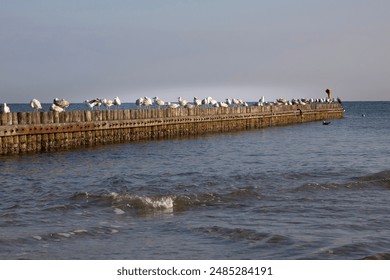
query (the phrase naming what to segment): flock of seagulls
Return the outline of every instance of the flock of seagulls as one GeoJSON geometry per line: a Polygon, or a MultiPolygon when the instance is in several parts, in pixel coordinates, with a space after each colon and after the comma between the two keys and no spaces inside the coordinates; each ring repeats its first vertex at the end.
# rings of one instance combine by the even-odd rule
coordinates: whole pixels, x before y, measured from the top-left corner
{"type": "Polygon", "coordinates": [[[119,107],[122,103],[119,97],[117,95],[113,100],[104,98],[105,99],[97,98],[90,100],[85,100],[84,102],[88,108],[92,110],[96,108],[99,109],[100,109],[103,104],[109,111],[111,107],[114,106],[117,108],[119,108],[119,107]]]}
{"type": "Polygon", "coordinates": [[[241,105],[248,106],[248,104],[240,99],[227,99],[224,101],[218,101],[211,97],[207,97],[202,100],[196,97],[193,98],[193,102],[189,102],[188,100],[181,98],[183,97],[178,97],[176,103],[172,102],[166,102],[161,99],[157,96],[152,98],[146,97],[141,97],[136,100],[135,103],[138,108],[155,106],[159,108],[163,107],[175,109],[180,107],[185,108],[190,108],[202,106],[215,107],[227,107],[230,105],[241,105]]]}
{"type": "MultiPolygon", "coordinates": [[[[203,99],[199,99],[198,97],[194,97],[192,103],[181,97],[177,97],[177,102],[166,102],[158,97],[150,98],[145,96],[136,99],[135,103],[138,108],[147,108],[151,107],[164,108],[170,108],[174,109],[179,107],[183,108],[204,107],[218,107],[241,106],[249,106],[248,103],[241,99],[235,98],[227,98],[221,102],[211,97],[207,97],[203,99]]],[[[310,98],[295,98],[290,100],[283,98],[278,98],[274,101],[268,103],[263,96],[254,104],[258,106],[271,106],[294,105],[298,104],[301,105],[317,103],[330,103],[337,102],[342,103],[341,98],[332,98],[330,93],[326,91],[328,95],[327,98],[320,98],[316,99],[310,98]]],[[[90,100],[85,100],[84,103],[88,109],[92,110],[96,109],[99,110],[103,105],[108,111],[113,105],[117,110],[122,103],[117,95],[113,100],[105,98],[97,98],[90,100]]],[[[64,99],[55,98],[50,108],[51,111],[62,112],[72,104],[64,99]]],[[[35,111],[43,110],[40,102],[35,98],[30,101],[31,108],[35,111]]],[[[0,104],[0,112],[7,113],[11,112],[9,106],[5,103],[0,104]]]]}
{"type": "MultiPolygon", "coordinates": [[[[135,102],[138,108],[147,108],[153,106],[160,108],[162,107],[171,108],[190,108],[203,106],[208,107],[218,107],[241,106],[249,106],[247,102],[241,99],[235,98],[227,98],[223,101],[218,101],[211,97],[207,97],[203,99],[200,99],[196,97],[193,98],[193,102],[190,102],[179,96],[176,103],[168,102],[164,101],[158,97],[150,98],[146,96],[138,98],[135,102]]],[[[283,98],[279,98],[272,102],[266,102],[263,95],[254,105],[261,106],[269,106],[292,105],[303,105],[317,103],[331,103],[336,102],[336,99],[332,98],[322,98],[316,99],[310,98],[301,98],[299,99],[295,98],[290,100],[283,98]]],[[[337,102],[342,103],[340,98],[337,97],[337,102]]]]}

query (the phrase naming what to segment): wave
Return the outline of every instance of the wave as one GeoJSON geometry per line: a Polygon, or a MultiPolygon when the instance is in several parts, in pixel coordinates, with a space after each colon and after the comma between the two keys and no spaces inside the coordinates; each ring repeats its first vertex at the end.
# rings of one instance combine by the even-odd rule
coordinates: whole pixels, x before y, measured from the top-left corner
{"type": "Polygon", "coordinates": [[[292,242],[289,237],[283,235],[275,234],[268,233],[258,232],[254,230],[242,228],[230,228],[215,226],[209,227],[203,227],[195,229],[195,232],[205,234],[209,236],[215,237],[219,239],[235,241],[240,241],[252,243],[255,242],[262,242],[270,244],[286,244],[292,242]]]}
{"type": "Polygon", "coordinates": [[[140,195],[126,192],[121,193],[113,192],[98,194],[83,192],[74,193],[70,198],[74,200],[83,200],[87,205],[102,206],[108,206],[113,208],[116,214],[124,214],[129,211],[134,210],[138,213],[142,213],[163,212],[168,213],[185,211],[189,208],[194,207],[201,207],[210,206],[228,203],[231,204],[243,204],[243,199],[258,199],[260,195],[255,189],[249,188],[243,188],[223,194],[213,193],[199,193],[185,194],[181,193],[177,194],[140,195]]]}
{"type": "Polygon", "coordinates": [[[129,194],[130,193],[118,193],[114,192],[103,194],[93,194],[86,192],[79,192],[72,195],[71,199],[81,200],[85,200],[86,203],[90,205],[97,206],[101,205],[106,206],[111,206],[114,210],[115,214],[122,214],[126,213],[126,210],[134,210],[147,212],[160,211],[170,211],[173,209],[175,196],[167,195],[145,196],[129,194]]]}
{"type": "Polygon", "coordinates": [[[301,186],[295,188],[295,191],[314,191],[327,190],[350,189],[354,189],[377,188],[381,188],[390,189],[390,170],[380,172],[360,177],[354,177],[352,181],[344,183],[308,183],[301,186]]]}

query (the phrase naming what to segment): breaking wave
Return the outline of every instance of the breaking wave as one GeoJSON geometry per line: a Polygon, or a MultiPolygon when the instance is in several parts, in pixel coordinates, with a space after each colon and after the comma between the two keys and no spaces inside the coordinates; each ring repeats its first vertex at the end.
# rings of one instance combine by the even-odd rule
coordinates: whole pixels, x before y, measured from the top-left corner
{"type": "Polygon", "coordinates": [[[238,203],[242,205],[242,199],[257,199],[261,196],[255,189],[247,188],[232,191],[224,194],[212,193],[173,194],[153,195],[139,195],[126,192],[122,193],[113,192],[100,194],[81,192],[74,193],[70,199],[75,200],[82,201],[86,204],[96,206],[108,206],[113,207],[116,214],[123,214],[130,210],[134,210],[139,213],[162,212],[180,212],[185,211],[191,207],[204,207],[228,203],[233,205],[238,203]]]}

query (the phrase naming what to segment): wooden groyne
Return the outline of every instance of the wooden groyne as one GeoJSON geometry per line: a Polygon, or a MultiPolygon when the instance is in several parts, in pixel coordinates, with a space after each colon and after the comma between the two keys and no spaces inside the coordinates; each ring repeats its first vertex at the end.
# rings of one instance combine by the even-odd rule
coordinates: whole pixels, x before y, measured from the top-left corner
{"type": "Polygon", "coordinates": [[[343,108],[338,104],[312,104],[306,105],[230,107],[226,108],[206,108],[202,107],[169,109],[108,110],[90,111],[44,112],[30,112],[0,113],[0,154],[17,154],[31,152],[52,151],[104,144],[159,139],[164,139],[182,136],[199,135],[210,133],[233,131],[299,123],[343,117],[343,108]]]}

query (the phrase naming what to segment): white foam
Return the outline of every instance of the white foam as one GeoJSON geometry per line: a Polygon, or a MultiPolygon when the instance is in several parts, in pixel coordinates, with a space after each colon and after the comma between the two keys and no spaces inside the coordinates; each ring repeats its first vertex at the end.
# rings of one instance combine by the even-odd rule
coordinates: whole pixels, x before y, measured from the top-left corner
{"type": "Polygon", "coordinates": [[[70,233],[57,233],[57,235],[69,238],[71,235],[70,233]]]}
{"type": "Polygon", "coordinates": [[[86,233],[89,232],[87,230],[83,229],[77,229],[72,232],[76,234],[86,233]]]}
{"type": "Polygon", "coordinates": [[[149,197],[145,197],[141,198],[144,203],[146,207],[148,207],[156,209],[173,209],[174,202],[172,198],[172,197],[167,196],[169,197],[163,197],[158,199],[154,199],[149,197]]]}
{"type": "Polygon", "coordinates": [[[118,208],[115,208],[114,210],[115,214],[120,215],[124,214],[126,212],[118,208]]]}

